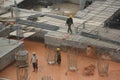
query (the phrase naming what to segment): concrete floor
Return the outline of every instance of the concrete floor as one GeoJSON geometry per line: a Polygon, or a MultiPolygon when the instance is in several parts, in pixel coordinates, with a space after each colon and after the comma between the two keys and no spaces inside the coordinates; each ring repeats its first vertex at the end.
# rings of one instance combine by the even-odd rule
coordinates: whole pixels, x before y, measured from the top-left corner
{"type": "MultiPolygon", "coordinates": [[[[33,64],[29,63],[28,72],[29,70],[29,79],[27,80],[42,80],[40,79],[44,76],[50,76],[54,79],[52,80],[116,80],[111,78],[109,79],[110,76],[106,77],[101,77],[98,75],[97,66],[96,61],[97,63],[97,59],[93,59],[91,58],[85,57],[78,55],[78,71],[74,72],[70,71],[67,72],[67,75],[65,74],[68,69],[67,58],[67,53],[65,51],[61,53],[62,57],[62,61],[60,66],[59,67],[56,63],[56,65],[49,65],[46,60],[46,48],[45,48],[43,43],[41,42],[37,42],[26,40],[25,41],[25,47],[29,52],[29,61],[30,63],[30,59],[32,55],[32,52],[36,52],[38,57],[38,63],[39,68],[38,72],[33,72],[32,65],[33,64]],[[93,76],[87,76],[83,75],[83,71],[86,66],[90,65],[91,64],[95,65],[95,71],[93,76]]],[[[17,80],[16,75],[16,67],[14,62],[13,64],[7,67],[7,68],[0,72],[0,77],[9,78],[7,79],[13,80],[17,80]]],[[[120,70],[120,63],[112,62],[110,62],[109,73],[109,75],[111,71],[116,70],[120,70]]],[[[120,75],[119,73],[118,77],[119,79],[119,75],[120,75]]]]}
{"type": "Polygon", "coordinates": [[[44,7],[39,5],[34,7],[33,9],[37,11],[43,11],[43,13],[45,11],[50,13],[54,13],[55,14],[68,16],[70,14],[75,15],[77,11],[78,12],[80,9],[80,5],[71,3],[63,3],[59,4],[55,4],[49,7],[50,8],[45,8],[44,7]],[[60,8],[59,9],[59,10],[56,9],[60,8]],[[43,10],[44,8],[44,11],[43,10]]]}

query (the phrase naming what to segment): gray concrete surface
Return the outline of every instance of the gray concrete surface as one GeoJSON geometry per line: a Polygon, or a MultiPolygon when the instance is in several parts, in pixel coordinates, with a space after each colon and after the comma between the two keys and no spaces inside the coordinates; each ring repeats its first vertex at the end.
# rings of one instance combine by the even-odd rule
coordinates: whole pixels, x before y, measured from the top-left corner
{"type": "Polygon", "coordinates": [[[24,48],[23,42],[19,42],[15,40],[11,40],[10,38],[10,40],[5,38],[0,38],[0,71],[4,69],[6,67],[13,62],[14,62],[15,58],[15,53],[16,53],[20,50],[24,48]]]}

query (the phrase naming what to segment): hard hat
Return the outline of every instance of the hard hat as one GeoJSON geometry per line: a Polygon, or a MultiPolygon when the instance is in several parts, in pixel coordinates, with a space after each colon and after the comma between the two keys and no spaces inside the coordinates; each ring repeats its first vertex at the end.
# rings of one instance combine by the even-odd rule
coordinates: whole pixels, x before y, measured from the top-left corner
{"type": "Polygon", "coordinates": [[[36,52],[33,52],[33,55],[36,55],[36,52]]]}
{"type": "Polygon", "coordinates": [[[71,18],[73,18],[73,16],[71,15],[68,16],[71,18]]]}
{"type": "Polygon", "coordinates": [[[60,48],[55,49],[58,51],[60,51],[60,48]]]}

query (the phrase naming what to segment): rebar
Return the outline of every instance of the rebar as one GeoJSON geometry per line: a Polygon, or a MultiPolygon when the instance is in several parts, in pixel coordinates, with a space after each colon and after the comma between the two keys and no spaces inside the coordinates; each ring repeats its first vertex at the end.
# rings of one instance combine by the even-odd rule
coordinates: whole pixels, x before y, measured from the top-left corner
{"type": "Polygon", "coordinates": [[[28,80],[28,71],[27,67],[21,68],[17,67],[17,80],[28,80]]]}
{"type": "Polygon", "coordinates": [[[46,49],[47,53],[46,51],[47,55],[47,60],[48,64],[55,64],[56,62],[56,58],[55,53],[57,46],[47,45],[46,46],[47,51],[46,49]]]}
{"type": "Polygon", "coordinates": [[[103,77],[108,76],[109,65],[109,61],[106,59],[102,59],[100,58],[97,63],[98,70],[98,74],[103,77]]]}
{"type": "Polygon", "coordinates": [[[77,61],[78,57],[78,49],[76,48],[70,47],[68,50],[67,56],[68,68],[68,69],[72,71],[76,71],[77,69],[77,63],[78,59],[77,61]]]}
{"type": "Polygon", "coordinates": [[[52,80],[54,79],[50,76],[44,76],[40,79],[43,80],[52,80]]]}
{"type": "Polygon", "coordinates": [[[16,68],[17,80],[28,80],[28,51],[26,50],[20,50],[19,52],[18,50],[18,54],[17,52],[15,56],[16,62],[16,66],[17,64],[16,68]]]}

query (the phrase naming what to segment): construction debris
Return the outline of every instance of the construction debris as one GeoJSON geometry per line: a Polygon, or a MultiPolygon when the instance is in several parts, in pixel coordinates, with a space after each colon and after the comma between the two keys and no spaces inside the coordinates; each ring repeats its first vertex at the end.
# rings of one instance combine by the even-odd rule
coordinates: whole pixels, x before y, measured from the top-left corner
{"type": "Polygon", "coordinates": [[[83,74],[86,76],[93,76],[94,75],[95,65],[91,64],[90,65],[84,68],[84,70],[83,74]]]}

